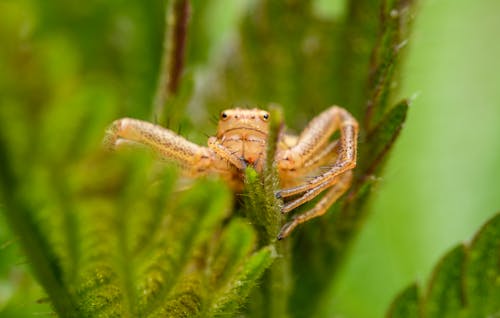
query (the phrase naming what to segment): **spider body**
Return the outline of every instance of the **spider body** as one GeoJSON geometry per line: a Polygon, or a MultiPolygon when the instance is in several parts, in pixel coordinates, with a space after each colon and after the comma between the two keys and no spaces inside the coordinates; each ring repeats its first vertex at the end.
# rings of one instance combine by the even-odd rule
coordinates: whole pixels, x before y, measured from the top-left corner
{"type": "MultiPolygon", "coordinates": [[[[332,106],[313,119],[299,135],[281,134],[278,141],[275,158],[282,188],[276,195],[287,200],[282,209],[282,213],[287,213],[324,192],[323,196],[312,209],[294,216],[290,222],[285,224],[278,235],[279,240],[288,236],[297,225],[324,214],[328,209],[351,185],[352,171],[356,164],[357,140],[358,127],[355,119],[343,108],[332,106]],[[330,140],[335,131],[340,131],[339,140],[330,140]]],[[[191,142],[169,130],[153,124],[135,119],[125,118],[115,121],[107,131],[105,142],[109,147],[114,148],[122,143],[139,143],[150,147],[163,159],[175,162],[181,167],[185,174],[193,178],[209,174],[217,174],[224,178],[234,191],[242,191],[244,171],[247,166],[252,166],[259,173],[263,172],[269,129],[269,113],[259,109],[244,109],[237,108],[225,110],[221,113],[216,136],[208,138],[208,147],[202,147],[191,142]]]]}

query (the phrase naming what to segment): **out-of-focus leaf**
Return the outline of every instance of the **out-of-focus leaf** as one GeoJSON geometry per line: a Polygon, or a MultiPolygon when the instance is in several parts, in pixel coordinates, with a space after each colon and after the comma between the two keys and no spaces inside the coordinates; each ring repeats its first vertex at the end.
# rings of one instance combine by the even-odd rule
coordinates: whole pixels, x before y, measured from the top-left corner
{"type": "Polygon", "coordinates": [[[387,314],[387,318],[419,318],[419,304],[420,300],[419,295],[419,289],[417,285],[413,284],[408,287],[397,295],[390,307],[390,308],[387,314]]]}
{"type": "Polygon", "coordinates": [[[32,268],[34,274],[39,281],[44,285],[49,296],[53,299],[52,303],[56,312],[61,316],[74,317],[78,316],[76,308],[75,301],[70,292],[70,288],[61,280],[63,270],[61,266],[60,260],[47,238],[41,230],[37,223],[35,212],[36,207],[30,206],[26,198],[20,197],[20,193],[16,191],[19,187],[19,181],[13,173],[13,169],[10,163],[11,159],[6,151],[5,144],[1,135],[0,138],[0,160],[2,163],[0,167],[0,193],[2,201],[5,206],[0,209],[5,215],[7,221],[12,229],[18,236],[24,251],[29,262],[37,265],[32,268]]]}
{"type": "Polygon", "coordinates": [[[207,297],[207,290],[203,288],[200,276],[196,274],[188,274],[190,275],[182,276],[180,281],[172,291],[171,297],[166,300],[161,302],[157,308],[152,313],[147,315],[147,317],[155,318],[168,317],[174,318],[195,317],[202,317],[201,315],[204,303],[207,297]]]}
{"type": "Polygon", "coordinates": [[[446,254],[440,261],[434,270],[425,295],[421,301],[408,301],[407,296],[401,297],[414,288],[414,284],[408,288],[395,299],[388,312],[388,317],[407,317],[395,315],[395,308],[406,308],[418,306],[419,317],[425,318],[432,317],[496,317],[500,312],[500,213],[491,218],[478,232],[469,245],[459,245],[446,254]]]}
{"type": "Polygon", "coordinates": [[[220,288],[222,284],[226,284],[231,276],[238,268],[254,248],[257,240],[256,234],[253,230],[250,224],[240,219],[235,219],[227,227],[221,237],[221,244],[217,247],[210,265],[208,283],[215,288],[220,288]]]}
{"type": "Polygon", "coordinates": [[[409,104],[409,100],[403,100],[390,110],[372,131],[368,132],[365,143],[360,148],[360,166],[365,169],[364,175],[369,175],[375,172],[377,168],[383,161],[385,156],[391,148],[399,135],[406,119],[409,104]]]}
{"type": "Polygon", "coordinates": [[[423,306],[423,315],[426,317],[458,317],[461,309],[465,301],[463,292],[462,275],[463,265],[465,258],[465,246],[459,245],[444,256],[434,270],[433,275],[429,284],[427,293],[424,299],[423,306]]]}
{"type": "Polygon", "coordinates": [[[260,250],[250,257],[244,265],[235,279],[231,281],[228,285],[224,287],[221,294],[217,297],[210,310],[210,316],[220,317],[221,316],[234,315],[236,311],[243,303],[255,284],[257,280],[268,267],[269,267],[276,256],[276,252],[271,245],[260,250]]]}
{"type": "Polygon", "coordinates": [[[467,256],[464,273],[462,278],[465,290],[465,300],[468,307],[469,317],[473,317],[475,315],[479,317],[486,317],[490,315],[500,315],[500,213],[498,213],[482,227],[473,239],[467,250],[467,256]]]}
{"type": "Polygon", "coordinates": [[[373,126],[382,118],[392,102],[392,93],[398,86],[398,77],[396,71],[400,66],[399,61],[404,50],[403,49],[408,43],[409,32],[413,17],[413,12],[412,7],[416,1],[410,0],[390,0],[381,2],[382,7],[379,14],[379,20],[381,24],[380,31],[377,38],[377,43],[372,53],[370,62],[369,93],[364,123],[367,130],[373,126]]]}

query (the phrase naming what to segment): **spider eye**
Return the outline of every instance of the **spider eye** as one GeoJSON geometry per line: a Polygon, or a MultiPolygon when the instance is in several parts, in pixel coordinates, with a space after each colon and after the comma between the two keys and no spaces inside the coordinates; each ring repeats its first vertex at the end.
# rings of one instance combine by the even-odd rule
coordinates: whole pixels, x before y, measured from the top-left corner
{"type": "Polygon", "coordinates": [[[228,116],[226,112],[222,112],[220,116],[222,120],[223,119],[227,119],[228,117],[228,116]]]}
{"type": "Polygon", "coordinates": [[[266,113],[262,115],[262,119],[265,121],[267,121],[269,118],[269,113],[266,113]]]}

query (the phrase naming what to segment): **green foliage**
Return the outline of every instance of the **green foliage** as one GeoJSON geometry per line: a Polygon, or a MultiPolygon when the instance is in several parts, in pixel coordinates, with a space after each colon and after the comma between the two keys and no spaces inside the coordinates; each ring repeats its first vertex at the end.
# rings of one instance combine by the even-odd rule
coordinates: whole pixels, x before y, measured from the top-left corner
{"type": "Polygon", "coordinates": [[[47,190],[55,184],[65,182],[66,189],[56,188],[65,195],[55,201],[49,195],[36,205],[31,204],[30,197],[19,194],[20,183],[27,183],[33,175],[14,176],[6,152],[1,148],[3,162],[1,175],[5,216],[24,248],[35,275],[47,292],[57,313],[64,317],[123,316],[128,317],[143,316],[180,317],[205,316],[209,313],[226,314],[235,312],[252,286],[270,264],[274,256],[270,248],[263,248],[253,254],[256,237],[250,226],[235,218],[224,230],[220,226],[230,210],[229,192],[214,181],[203,181],[180,193],[174,189],[176,178],[173,170],[162,167],[152,176],[150,170],[151,158],[128,152],[116,161],[108,155],[98,154],[97,158],[88,158],[64,168],[68,175],[42,176],[36,185],[47,190]]]}
{"type": "Polygon", "coordinates": [[[414,284],[408,287],[399,294],[396,298],[392,304],[387,316],[390,317],[395,317],[416,318],[420,317],[419,310],[419,302],[420,304],[418,285],[414,284]]]}
{"type": "MultiPolygon", "coordinates": [[[[122,73],[133,74],[138,70],[128,68],[115,58],[113,65],[122,71],[113,71],[99,66],[85,67],[87,54],[98,56],[105,60],[108,56],[97,47],[89,52],[77,50],[67,35],[45,36],[41,29],[28,33],[30,45],[42,51],[36,53],[29,46],[27,54],[22,44],[28,40],[21,38],[1,52],[3,60],[12,61],[3,68],[12,81],[0,108],[0,174],[1,212],[35,277],[45,292],[25,295],[31,298],[12,297],[5,307],[0,308],[0,316],[24,316],[33,312],[64,317],[138,317],[182,317],[226,315],[237,313],[251,290],[276,256],[273,247],[258,247],[256,231],[245,221],[234,216],[230,220],[232,201],[226,187],[212,180],[202,180],[185,190],[174,169],[155,163],[149,154],[137,151],[113,154],[102,152],[101,142],[106,126],[125,108],[121,97],[126,96],[130,81],[138,81],[131,76],[115,85],[122,73]],[[51,309],[25,308],[20,306],[27,301],[35,303],[36,297],[50,300],[51,309]],[[30,66],[19,70],[15,61],[24,55],[30,66]],[[37,71],[37,81],[29,82],[33,71],[37,71]]],[[[2,14],[15,16],[13,12],[36,12],[43,21],[44,6],[26,2],[7,5],[2,14]]],[[[128,15],[135,31],[147,33],[147,27],[128,15]]],[[[61,30],[56,26],[62,21],[55,20],[52,28],[42,23],[49,35],[61,30]]],[[[2,21],[15,28],[26,21],[22,18],[2,21]]],[[[150,104],[141,100],[140,88],[131,99],[133,104],[150,104]]],[[[71,29],[75,38],[81,38],[87,30],[71,29]]],[[[125,15],[135,12],[135,4],[121,9],[125,15]]],[[[86,18],[78,16],[81,12],[72,12],[74,21],[86,18]]],[[[132,113],[143,117],[145,112],[135,109],[132,113]]],[[[2,38],[13,37],[11,33],[1,33],[2,38]]],[[[104,35],[109,30],[103,25],[104,35]]],[[[155,73],[145,77],[155,78],[155,73]]],[[[95,9],[97,4],[88,4],[95,9]]]]}
{"type": "Polygon", "coordinates": [[[386,317],[493,317],[500,312],[500,262],[499,258],[500,252],[500,214],[497,214],[485,224],[472,239],[471,243],[466,245],[462,244],[455,247],[444,256],[435,267],[424,295],[419,295],[419,288],[415,285],[411,285],[400,294],[393,302],[386,317]]]}
{"type": "MultiPolygon", "coordinates": [[[[395,94],[401,59],[413,13],[413,0],[348,1],[337,11],[319,11],[317,1],[253,1],[241,17],[238,31],[228,44],[208,30],[212,22],[207,12],[214,9],[208,1],[183,0],[124,3],[91,1],[75,7],[62,1],[25,1],[4,3],[0,15],[0,41],[8,44],[0,53],[1,83],[5,91],[0,108],[0,185],[3,217],[54,311],[60,317],[215,317],[240,315],[250,317],[299,317],[324,316],[332,285],[352,243],[367,214],[367,203],[389,152],[400,133],[407,116],[409,100],[397,101],[395,94]],[[176,131],[178,125],[196,141],[204,139],[196,129],[205,129],[206,116],[233,105],[264,106],[278,101],[283,107],[270,107],[272,123],[264,174],[247,169],[243,199],[233,204],[227,189],[215,180],[199,180],[187,187],[174,168],[159,164],[148,154],[137,150],[114,154],[102,152],[100,143],[107,124],[121,116],[149,118],[176,131]],[[274,194],[280,185],[273,161],[276,139],[286,123],[296,131],[321,110],[334,103],[344,106],[360,120],[360,152],[352,188],[325,216],[302,226],[290,237],[278,242],[276,236],[287,218],[280,213],[281,202],[274,194]]],[[[499,293],[488,281],[499,276],[486,251],[496,248],[478,236],[470,248],[458,248],[444,260],[426,298],[435,302],[424,307],[431,316],[454,307],[459,313],[464,303],[457,279],[463,274],[456,265],[467,262],[468,287],[475,291],[467,299],[469,308],[492,310],[493,303],[483,306],[484,295],[499,293]],[[487,275],[479,276],[480,265],[488,264],[487,275]],[[456,281],[452,289],[442,288],[450,281],[456,281]]],[[[417,286],[410,287],[394,303],[392,314],[408,317],[420,306],[417,286]]],[[[0,314],[7,314],[17,303],[0,309],[0,314]]]]}

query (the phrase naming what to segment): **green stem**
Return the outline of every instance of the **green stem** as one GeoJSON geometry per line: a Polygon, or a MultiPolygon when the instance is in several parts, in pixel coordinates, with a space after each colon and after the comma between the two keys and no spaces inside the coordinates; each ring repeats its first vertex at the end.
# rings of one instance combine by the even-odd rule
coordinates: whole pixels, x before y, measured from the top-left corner
{"type": "Polygon", "coordinates": [[[282,202],[276,198],[275,193],[279,188],[279,180],[275,164],[275,153],[283,123],[282,109],[277,106],[271,106],[270,113],[270,131],[267,142],[266,163],[263,173],[259,178],[253,169],[248,169],[247,173],[246,184],[248,195],[247,206],[249,217],[260,230],[260,247],[274,243],[278,257],[265,275],[259,290],[262,306],[256,307],[250,314],[255,317],[288,317],[288,301],[290,290],[291,273],[290,266],[290,238],[283,241],[277,242],[277,235],[284,222],[284,218],[280,210],[282,202]]]}
{"type": "MultiPolygon", "coordinates": [[[[284,223],[284,218],[281,211],[282,202],[276,198],[275,192],[279,187],[279,179],[275,163],[275,155],[279,140],[280,133],[283,128],[283,113],[281,108],[277,105],[271,105],[270,110],[271,115],[270,132],[268,139],[268,144],[265,169],[264,174],[264,191],[268,213],[272,214],[275,220],[275,226],[271,227],[272,232],[268,233],[270,241],[275,242],[277,235],[284,223]]],[[[278,258],[272,265],[268,275],[269,279],[266,286],[267,292],[266,298],[270,304],[267,317],[288,317],[288,302],[290,287],[291,275],[290,252],[290,238],[288,240],[277,242],[276,247],[278,258]]]]}

